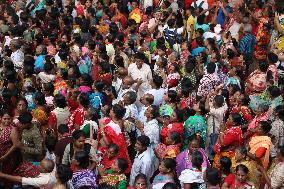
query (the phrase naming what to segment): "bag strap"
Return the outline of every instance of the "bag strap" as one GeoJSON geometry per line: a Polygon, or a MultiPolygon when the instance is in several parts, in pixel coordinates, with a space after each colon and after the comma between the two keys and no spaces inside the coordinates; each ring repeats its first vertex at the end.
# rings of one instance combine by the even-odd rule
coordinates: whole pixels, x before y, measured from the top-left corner
{"type": "Polygon", "coordinates": [[[213,134],[217,133],[216,132],[215,120],[215,116],[213,115],[212,114],[213,118],[213,134]]]}

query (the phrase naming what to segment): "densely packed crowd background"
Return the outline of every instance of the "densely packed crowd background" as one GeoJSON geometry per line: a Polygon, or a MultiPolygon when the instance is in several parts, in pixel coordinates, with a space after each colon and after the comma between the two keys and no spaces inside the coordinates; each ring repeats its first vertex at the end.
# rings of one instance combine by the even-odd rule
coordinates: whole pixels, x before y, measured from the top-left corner
{"type": "Polygon", "coordinates": [[[0,171],[0,188],[83,189],[249,189],[257,188],[276,189],[284,188],[284,54],[284,1],[278,0],[75,0],[1,0],[0,5],[0,171]]]}

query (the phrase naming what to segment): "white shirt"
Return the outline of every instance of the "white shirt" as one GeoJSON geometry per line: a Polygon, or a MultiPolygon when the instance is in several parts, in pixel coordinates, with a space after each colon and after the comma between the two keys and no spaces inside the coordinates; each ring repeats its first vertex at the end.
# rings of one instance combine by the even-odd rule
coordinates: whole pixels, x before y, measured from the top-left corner
{"type": "Polygon", "coordinates": [[[150,138],[150,146],[153,150],[155,148],[160,141],[160,134],[159,130],[158,121],[155,119],[154,119],[150,121],[145,122],[147,123],[145,124],[144,125],[144,134],[150,138]]]}
{"type": "Polygon", "coordinates": [[[11,59],[13,63],[16,68],[16,70],[23,67],[24,58],[24,54],[19,48],[18,50],[12,53],[10,59],[11,57],[11,59]]]}
{"type": "Polygon", "coordinates": [[[154,152],[151,148],[148,148],[147,150],[140,154],[139,155],[137,154],[134,160],[131,171],[130,180],[130,186],[133,186],[135,178],[138,174],[142,173],[146,175],[149,180],[153,175],[155,171],[156,167],[155,162],[156,162],[156,158],[154,152]]]}
{"type": "Polygon", "coordinates": [[[126,112],[123,119],[125,119],[125,120],[131,117],[132,118],[136,120],[138,119],[138,110],[135,104],[133,104],[125,106],[126,110],[126,112]]]}
{"type": "MultiPolygon", "coordinates": [[[[218,133],[219,133],[220,125],[224,119],[225,114],[228,109],[228,107],[226,103],[221,107],[219,108],[214,108],[213,104],[211,102],[210,105],[210,110],[209,115],[207,121],[208,128],[207,130],[207,134],[208,136],[213,133],[213,127],[215,123],[215,132],[218,133]]],[[[209,140],[209,137],[208,138],[209,140]]]]}
{"type": "Polygon", "coordinates": [[[40,78],[42,83],[46,83],[53,82],[55,79],[55,75],[49,74],[44,73],[46,72],[40,72],[38,75],[39,79],[40,78]]]}
{"type": "Polygon", "coordinates": [[[147,119],[145,115],[145,111],[146,111],[148,107],[147,107],[143,105],[141,108],[140,112],[139,110],[138,120],[140,121],[144,124],[146,124],[147,119]]]}
{"type": "Polygon", "coordinates": [[[165,93],[165,89],[163,88],[159,88],[161,89],[152,89],[146,92],[148,94],[150,94],[154,96],[154,100],[153,105],[160,106],[163,102],[164,101],[163,97],[165,93]]]}
{"type": "MultiPolygon", "coordinates": [[[[173,31],[177,28],[170,28],[169,27],[166,23],[163,28],[163,29],[162,33],[167,27],[169,31],[173,31]]],[[[179,28],[178,27],[176,32],[178,33],[176,34],[182,34],[183,32],[183,27],[179,28]]]]}
{"type": "Polygon", "coordinates": [[[38,177],[34,178],[29,178],[23,177],[22,180],[22,185],[25,186],[31,186],[43,189],[49,189],[53,188],[53,187],[56,183],[55,171],[50,173],[40,173],[38,177]]]}
{"type": "Polygon", "coordinates": [[[146,91],[150,89],[150,85],[149,83],[151,79],[152,81],[152,73],[149,65],[148,65],[144,63],[141,68],[142,69],[138,69],[136,63],[133,63],[129,65],[128,70],[129,75],[135,80],[138,79],[142,79],[143,82],[139,88],[137,93],[138,99],[143,96],[146,91]]]}
{"type": "Polygon", "coordinates": [[[152,6],[153,6],[153,0],[144,0],[143,3],[143,7],[145,11],[147,7],[152,6]]]}

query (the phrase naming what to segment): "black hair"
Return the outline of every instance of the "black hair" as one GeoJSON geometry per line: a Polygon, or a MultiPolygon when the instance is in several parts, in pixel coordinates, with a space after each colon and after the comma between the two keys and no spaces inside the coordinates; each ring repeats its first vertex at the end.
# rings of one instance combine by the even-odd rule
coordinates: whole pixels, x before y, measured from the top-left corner
{"type": "Polygon", "coordinates": [[[175,142],[175,144],[179,144],[181,141],[181,137],[179,133],[175,131],[173,131],[169,133],[169,138],[175,142]]]}
{"type": "MultiPolygon", "coordinates": [[[[105,182],[104,183],[100,183],[98,186],[98,189],[115,189],[115,187],[110,185],[105,182]]],[[[86,186],[87,187],[82,186],[84,187],[80,187],[80,189],[90,189],[86,186]]]]}
{"type": "Polygon", "coordinates": [[[112,110],[114,114],[117,119],[122,119],[124,116],[126,112],[126,109],[122,106],[118,104],[116,104],[112,106],[112,110]]]}
{"type": "Polygon", "coordinates": [[[170,182],[166,183],[162,188],[163,189],[178,189],[179,188],[177,184],[170,182]]]}
{"type": "Polygon", "coordinates": [[[197,17],[197,21],[198,25],[203,25],[205,20],[205,15],[201,15],[197,17]]]}
{"type": "Polygon", "coordinates": [[[108,149],[114,149],[114,151],[117,155],[119,151],[119,146],[118,145],[114,143],[110,143],[108,146],[108,149]]]}
{"type": "Polygon", "coordinates": [[[214,100],[216,104],[218,107],[222,107],[224,103],[224,97],[221,95],[216,95],[214,98],[214,100]]]}
{"type": "Polygon", "coordinates": [[[260,121],[260,125],[262,130],[265,134],[268,134],[270,131],[272,127],[270,123],[271,122],[265,121],[260,121]]]}
{"type": "Polygon", "coordinates": [[[47,82],[49,83],[44,83],[43,86],[44,90],[49,92],[51,95],[54,91],[54,86],[52,82],[47,82]]]}
{"type": "Polygon", "coordinates": [[[89,86],[90,88],[92,80],[92,79],[90,75],[88,74],[83,74],[82,73],[81,78],[83,82],[83,85],[89,86]]]}
{"type": "Polygon", "coordinates": [[[205,31],[201,28],[199,28],[195,31],[199,33],[200,33],[201,36],[203,36],[204,32],[205,31]]]}
{"type": "Polygon", "coordinates": [[[137,137],[137,142],[138,140],[143,147],[148,147],[150,144],[150,138],[149,137],[145,135],[140,135],[142,136],[137,137]]]}
{"type": "Polygon", "coordinates": [[[210,167],[206,169],[206,174],[205,172],[206,176],[207,182],[214,186],[219,185],[221,182],[221,180],[218,169],[211,167],[210,167]]]}
{"type": "Polygon", "coordinates": [[[153,77],[153,83],[157,86],[155,87],[160,88],[162,86],[163,82],[163,78],[160,76],[156,74],[154,74],[153,77]]]}
{"type": "Polygon", "coordinates": [[[262,61],[259,63],[259,67],[260,71],[265,72],[267,72],[269,65],[267,62],[268,61],[262,61]]]}
{"type": "Polygon", "coordinates": [[[75,130],[72,134],[72,136],[73,140],[77,140],[81,137],[87,138],[86,137],[85,133],[81,130],[75,130]]]}
{"type": "Polygon", "coordinates": [[[242,105],[248,106],[250,102],[250,98],[249,95],[245,94],[244,93],[244,98],[242,100],[242,105]]]}
{"type": "Polygon", "coordinates": [[[145,61],[146,58],[145,57],[144,53],[138,52],[137,52],[135,56],[136,59],[139,59],[145,61]]]}
{"type": "Polygon", "coordinates": [[[41,105],[42,106],[46,104],[45,95],[41,92],[37,91],[39,92],[36,92],[34,98],[36,102],[37,105],[41,105]]]}
{"type": "Polygon", "coordinates": [[[273,64],[277,63],[278,59],[278,55],[274,54],[276,53],[270,52],[268,54],[268,58],[269,62],[273,63],[273,64]]]}
{"type": "Polygon", "coordinates": [[[28,105],[28,100],[27,102],[26,98],[22,97],[19,97],[16,102],[17,105],[20,101],[23,101],[26,105],[27,107],[28,105]]]}
{"type": "Polygon", "coordinates": [[[23,70],[26,76],[29,77],[33,75],[34,73],[34,66],[33,65],[25,64],[24,65],[23,70]]]}
{"type": "Polygon", "coordinates": [[[170,158],[165,158],[164,160],[163,158],[164,165],[166,168],[171,170],[171,172],[174,172],[176,167],[176,161],[174,159],[170,158]]]}
{"type": "Polygon", "coordinates": [[[67,125],[65,124],[60,124],[58,127],[58,133],[62,135],[66,133],[69,133],[69,129],[67,125]]]}
{"type": "Polygon", "coordinates": [[[62,164],[61,164],[57,166],[57,173],[58,179],[59,179],[61,183],[66,183],[72,178],[73,174],[72,170],[69,166],[62,164]]]}
{"type": "Polygon", "coordinates": [[[194,153],[193,151],[192,158],[192,165],[198,169],[201,170],[201,166],[203,162],[203,157],[201,153],[202,152],[196,151],[194,153]]]}
{"type": "Polygon", "coordinates": [[[154,100],[153,95],[149,96],[151,95],[146,95],[145,99],[149,104],[153,104],[154,102],[154,100]]]}
{"type": "Polygon", "coordinates": [[[200,37],[196,37],[196,42],[198,46],[203,46],[204,40],[202,36],[198,36],[200,37]]]}
{"type": "Polygon", "coordinates": [[[21,124],[30,124],[32,122],[32,118],[33,118],[31,113],[29,112],[22,112],[24,113],[20,114],[18,119],[21,124]]]}
{"type": "Polygon", "coordinates": [[[180,99],[179,98],[177,92],[174,90],[169,90],[167,94],[169,99],[169,102],[174,103],[178,103],[180,99]]]}
{"type": "Polygon", "coordinates": [[[65,97],[61,94],[56,94],[54,97],[54,101],[57,107],[61,108],[65,108],[67,105],[65,97]]]}
{"type": "Polygon", "coordinates": [[[53,152],[55,150],[55,146],[57,142],[57,140],[55,136],[51,135],[47,135],[46,139],[45,140],[45,145],[47,149],[49,152],[53,152]]]}
{"type": "Polygon", "coordinates": [[[126,160],[123,158],[118,158],[117,161],[117,163],[121,173],[124,173],[127,168],[128,168],[128,164],[127,160],[126,160]]]}
{"type": "Polygon", "coordinates": [[[98,90],[100,92],[102,92],[104,88],[105,85],[104,84],[102,81],[99,80],[95,82],[94,85],[97,91],[98,90]]]}
{"type": "Polygon", "coordinates": [[[249,172],[249,169],[244,165],[243,164],[239,164],[236,168],[236,172],[238,172],[240,170],[244,172],[246,174],[250,173],[249,172]]]}
{"type": "Polygon", "coordinates": [[[276,86],[270,86],[268,89],[269,92],[272,97],[275,98],[281,95],[281,90],[276,86]]]}
{"type": "Polygon", "coordinates": [[[79,96],[79,102],[84,108],[88,108],[89,104],[89,98],[87,94],[85,93],[81,93],[79,96]]]}
{"type": "Polygon", "coordinates": [[[232,162],[228,157],[222,156],[220,159],[220,163],[222,172],[223,172],[227,175],[232,172],[231,171],[232,162]]]}
{"type": "Polygon", "coordinates": [[[174,111],[176,115],[177,119],[177,122],[183,122],[184,120],[184,114],[185,112],[183,108],[183,110],[177,109],[174,110],[174,111]]]}
{"type": "Polygon", "coordinates": [[[125,95],[128,95],[129,97],[130,104],[134,104],[136,102],[137,96],[136,92],[132,91],[128,91],[125,95]]]}
{"type": "Polygon", "coordinates": [[[243,125],[242,124],[242,116],[238,113],[231,113],[231,114],[233,121],[236,125],[237,126],[243,125]]]}
{"type": "Polygon", "coordinates": [[[68,71],[65,69],[59,69],[61,75],[63,80],[67,80],[68,78],[68,71]]]}
{"type": "Polygon", "coordinates": [[[205,106],[205,101],[200,101],[199,104],[199,108],[201,112],[202,115],[205,115],[207,112],[205,106]]]}
{"type": "Polygon", "coordinates": [[[158,117],[159,117],[160,113],[159,115],[159,110],[158,106],[154,105],[152,105],[150,106],[152,110],[151,113],[153,117],[152,118],[154,119],[158,117]]]}
{"type": "Polygon", "coordinates": [[[44,71],[48,73],[49,72],[54,68],[54,65],[52,63],[48,62],[47,61],[44,65],[44,71]]]}
{"type": "Polygon", "coordinates": [[[79,167],[84,169],[88,168],[89,164],[89,154],[87,152],[83,151],[79,151],[75,153],[74,159],[78,162],[79,166],[79,167]]]}
{"type": "Polygon", "coordinates": [[[241,153],[241,154],[246,156],[247,154],[247,150],[245,146],[241,146],[236,149],[241,153]]]}
{"type": "Polygon", "coordinates": [[[209,74],[213,74],[215,72],[216,68],[216,64],[214,63],[209,63],[206,68],[206,69],[209,74]]]}
{"type": "Polygon", "coordinates": [[[123,57],[119,55],[115,55],[114,60],[115,64],[119,67],[124,67],[124,61],[123,57]]]}

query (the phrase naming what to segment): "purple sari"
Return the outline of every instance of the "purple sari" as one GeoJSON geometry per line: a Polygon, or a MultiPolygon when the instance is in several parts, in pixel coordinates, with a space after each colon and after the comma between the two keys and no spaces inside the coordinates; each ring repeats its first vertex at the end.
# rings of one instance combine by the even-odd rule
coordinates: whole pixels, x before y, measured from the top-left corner
{"type": "MultiPolygon", "coordinates": [[[[176,160],[177,164],[176,169],[177,173],[177,177],[179,177],[180,176],[182,171],[186,169],[191,169],[192,167],[192,163],[193,162],[189,161],[188,154],[188,150],[186,150],[177,155],[176,160]]],[[[208,160],[207,156],[205,152],[202,148],[198,148],[200,149],[198,151],[202,153],[203,159],[202,168],[204,168],[206,169],[210,164],[208,160]]]]}

